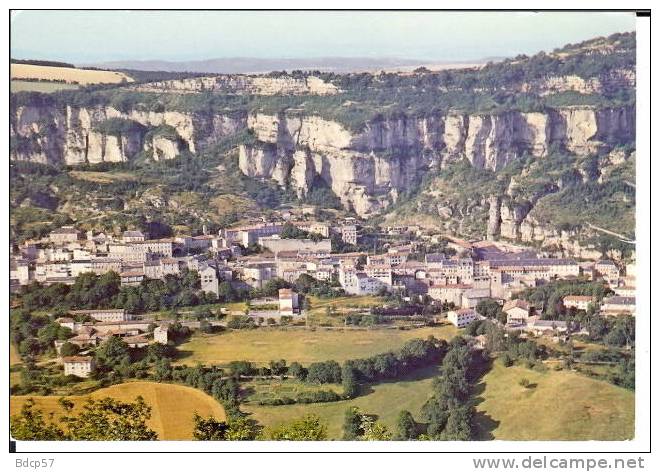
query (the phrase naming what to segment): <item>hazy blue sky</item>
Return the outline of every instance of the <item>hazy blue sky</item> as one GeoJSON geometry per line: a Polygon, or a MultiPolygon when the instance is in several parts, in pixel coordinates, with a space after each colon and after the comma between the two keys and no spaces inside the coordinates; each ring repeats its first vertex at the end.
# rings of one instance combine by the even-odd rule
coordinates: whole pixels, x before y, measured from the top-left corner
{"type": "Polygon", "coordinates": [[[500,12],[491,13],[429,12],[173,12],[26,11],[13,13],[11,24],[11,57],[90,62],[131,59],[190,60],[226,57],[293,58],[330,57],[396,57],[444,61],[477,59],[494,56],[506,56],[552,49],[564,44],[602,35],[634,30],[635,18],[634,13],[522,13],[500,12]]]}

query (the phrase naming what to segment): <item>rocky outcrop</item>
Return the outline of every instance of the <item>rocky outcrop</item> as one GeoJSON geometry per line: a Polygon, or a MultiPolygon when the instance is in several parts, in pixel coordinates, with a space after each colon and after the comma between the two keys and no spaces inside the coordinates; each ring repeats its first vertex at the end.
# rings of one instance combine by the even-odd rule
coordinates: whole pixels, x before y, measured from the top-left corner
{"type": "Polygon", "coordinates": [[[186,113],[175,111],[160,112],[137,110],[123,112],[111,107],[86,107],[25,106],[15,108],[10,115],[10,134],[12,142],[11,159],[54,164],[76,165],[90,163],[128,161],[144,150],[153,150],[155,159],[172,159],[185,150],[196,153],[226,137],[246,129],[246,115],[239,113],[214,114],[210,113],[186,113]],[[118,134],[104,134],[97,129],[98,125],[115,118],[132,121],[142,126],[142,131],[131,131],[118,134]],[[171,127],[176,133],[176,138],[150,136],[148,130],[163,126],[171,127]]]}
{"type": "MultiPolygon", "coordinates": [[[[397,201],[399,195],[415,188],[428,169],[466,158],[474,167],[498,170],[524,155],[546,157],[551,149],[562,149],[578,155],[606,152],[616,143],[633,141],[635,131],[634,107],[599,109],[584,107],[568,107],[532,113],[513,111],[495,114],[433,114],[421,117],[404,115],[369,120],[357,132],[336,121],[291,111],[273,115],[258,113],[248,114],[228,111],[224,113],[132,110],[121,111],[112,107],[78,107],[29,106],[13,108],[11,116],[12,159],[75,165],[87,163],[127,161],[143,151],[152,151],[153,159],[172,159],[185,150],[196,154],[225,138],[247,129],[257,143],[240,146],[239,167],[247,176],[272,179],[282,186],[292,187],[300,197],[306,195],[320,179],[335,192],[345,206],[364,216],[380,210],[397,201]],[[98,125],[110,119],[128,120],[140,125],[140,129],[112,135],[103,134],[98,125]],[[163,127],[173,130],[175,136],[165,137],[148,131],[163,127]]],[[[501,230],[513,236],[518,230],[508,226],[506,209],[501,216],[501,230]]],[[[515,214],[512,220],[517,226],[519,218],[515,214]]]]}
{"type": "MultiPolygon", "coordinates": [[[[257,145],[241,145],[239,156],[240,169],[248,176],[275,179],[280,185],[293,187],[300,197],[308,193],[314,180],[319,176],[336,193],[346,207],[364,215],[380,210],[395,202],[400,194],[414,187],[429,168],[465,158],[476,167],[498,170],[524,155],[544,157],[554,148],[581,155],[605,151],[614,143],[634,137],[634,109],[629,107],[597,110],[585,106],[550,110],[543,113],[508,112],[499,114],[440,114],[424,117],[403,116],[369,121],[359,132],[352,131],[339,123],[314,116],[252,114],[247,119],[247,127],[257,140],[257,145]]],[[[517,207],[498,210],[503,215],[494,216],[491,224],[494,236],[497,228],[511,237],[518,237],[518,227],[530,208],[517,207]]]]}
{"type": "Polygon", "coordinates": [[[147,92],[170,93],[198,93],[207,92],[243,95],[334,95],[341,91],[334,85],[314,76],[303,78],[295,78],[290,76],[276,77],[233,75],[218,75],[220,76],[200,77],[154,82],[127,87],[136,91],[147,92]]]}
{"type": "Polygon", "coordinates": [[[566,92],[575,92],[583,94],[599,94],[613,92],[623,88],[634,88],[636,84],[636,75],[634,70],[628,69],[615,69],[598,77],[594,77],[586,79],[575,75],[553,76],[529,82],[521,83],[517,91],[524,93],[532,93],[542,96],[566,92]]]}
{"type": "Polygon", "coordinates": [[[500,236],[511,239],[520,239],[520,226],[524,219],[526,217],[533,206],[531,202],[515,202],[506,201],[501,204],[500,209],[501,220],[500,223],[500,236]]]}
{"type": "Polygon", "coordinates": [[[501,199],[498,195],[493,195],[488,198],[489,211],[488,214],[487,235],[487,239],[492,240],[500,235],[501,225],[501,199]]]}
{"type": "MultiPolygon", "coordinates": [[[[487,235],[489,239],[505,238],[535,244],[560,256],[575,257],[590,259],[605,257],[620,257],[615,254],[601,254],[600,250],[591,243],[584,243],[599,235],[590,224],[573,225],[571,230],[559,229],[536,211],[538,202],[546,196],[562,190],[563,184],[563,176],[556,176],[554,183],[547,183],[544,187],[535,189],[537,193],[527,200],[516,200],[513,196],[517,193],[519,185],[524,185],[525,179],[524,175],[512,177],[506,196],[494,195],[488,198],[489,212],[487,235]]],[[[620,147],[610,152],[582,160],[575,168],[576,175],[582,182],[605,183],[613,171],[619,170],[626,161],[635,159],[635,153],[620,147]]],[[[634,189],[634,182],[623,182],[634,189]]]]}
{"type": "Polygon", "coordinates": [[[152,158],[157,161],[162,160],[168,160],[176,158],[182,151],[180,139],[172,138],[165,136],[154,135],[150,141],[145,141],[144,146],[144,150],[152,153],[152,158]]]}

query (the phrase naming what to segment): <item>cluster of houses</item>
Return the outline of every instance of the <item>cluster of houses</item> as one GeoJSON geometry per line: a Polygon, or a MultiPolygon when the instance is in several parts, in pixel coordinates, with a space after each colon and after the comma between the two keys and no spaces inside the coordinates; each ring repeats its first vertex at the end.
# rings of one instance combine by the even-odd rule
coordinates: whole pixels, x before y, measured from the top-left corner
{"type": "MultiPolygon", "coordinates": [[[[168,344],[169,323],[163,322],[156,325],[150,333],[150,328],[154,322],[150,319],[137,319],[123,309],[103,309],[99,310],[71,310],[66,317],[57,318],[56,322],[61,326],[69,328],[75,335],[65,341],[55,341],[55,349],[59,355],[62,347],[65,343],[74,344],[83,352],[98,345],[113,336],[120,337],[130,348],[141,348],[153,343],[168,344]]],[[[94,357],[90,355],[83,356],[65,356],[61,358],[65,375],[74,375],[80,377],[88,377],[95,369],[94,357]]]]}
{"type": "Polygon", "coordinates": [[[73,284],[80,274],[91,272],[99,275],[113,271],[120,275],[122,286],[139,285],[144,279],[162,279],[170,274],[179,275],[183,269],[196,270],[200,275],[203,291],[218,294],[219,279],[231,278],[231,272],[222,261],[240,252],[238,247],[226,246],[224,238],[208,235],[149,240],[141,231],[125,231],[120,238],[89,232],[84,234],[70,225],[52,231],[47,238],[37,241],[26,241],[20,246],[17,254],[12,254],[10,272],[10,286],[15,290],[34,281],[48,285],[54,283],[73,284]]]}
{"type": "MultiPolygon", "coordinates": [[[[165,239],[149,240],[139,231],[125,231],[119,239],[89,232],[85,237],[73,227],[64,227],[51,232],[47,241],[25,242],[12,257],[11,280],[14,287],[26,284],[34,280],[47,284],[55,282],[73,283],[77,275],[86,272],[104,273],[110,271],[119,272],[123,285],[136,285],[147,279],[159,279],[171,274],[179,274],[183,268],[197,271],[201,277],[201,290],[217,294],[219,282],[228,280],[236,287],[262,288],[270,279],[279,278],[293,283],[304,273],[318,280],[336,280],[348,294],[362,295],[406,289],[409,294],[429,295],[434,300],[453,304],[459,308],[474,308],[482,299],[510,300],[518,292],[551,280],[573,278],[581,275],[594,279],[603,279],[617,294],[603,303],[601,311],[608,314],[634,313],[634,266],[629,266],[623,275],[620,267],[612,261],[578,262],[572,259],[550,258],[528,249],[501,247],[490,241],[471,243],[456,239],[452,244],[458,255],[449,257],[442,253],[425,254],[421,261],[414,241],[390,245],[386,253],[375,255],[364,252],[334,253],[330,234],[337,234],[349,245],[358,241],[358,226],[351,220],[332,225],[324,222],[302,221],[293,223],[300,229],[315,234],[315,238],[303,239],[283,238],[284,222],[259,223],[222,230],[217,235],[181,236],[165,239]],[[244,248],[259,244],[265,250],[259,254],[243,255],[244,248]]],[[[587,300],[567,299],[567,304],[583,310],[587,300]]],[[[386,227],[386,234],[398,235],[405,231],[404,227],[386,227]]]]}
{"type": "Polygon", "coordinates": [[[342,224],[334,227],[327,223],[309,222],[297,222],[298,228],[318,236],[311,239],[287,239],[280,237],[285,225],[281,223],[264,223],[221,230],[217,235],[181,236],[162,239],[148,239],[140,230],[125,231],[119,238],[104,234],[84,233],[71,226],[60,227],[41,240],[23,242],[16,251],[12,250],[10,269],[10,288],[14,290],[35,281],[45,284],[60,283],[73,284],[78,275],[88,272],[102,274],[113,271],[119,274],[123,286],[138,285],[146,279],[162,279],[168,275],[179,275],[184,268],[197,271],[201,280],[201,290],[218,295],[219,283],[225,280],[248,287],[259,288],[271,278],[282,276],[290,280],[298,274],[312,270],[319,279],[328,279],[332,274],[332,268],[314,259],[313,267],[303,264],[297,254],[323,255],[332,253],[330,234],[337,233],[348,245],[357,243],[357,228],[355,224],[342,224]],[[241,257],[244,249],[258,243],[271,257],[241,257]]]}
{"type": "MultiPolygon", "coordinates": [[[[502,308],[507,317],[505,327],[510,330],[527,332],[538,336],[547,335],[561,335],[567,333],[568,327],[566,321],[554,320],[543,320],[536,312],[535,308],[523,300],[517,299],[506,302],[502,308]]],[[[450,310],[447,315],[447,320],[459,328],[464,328],[474,321],[486,318],[481,315],[473,308],[461,308],[463,309],[450,310]]]]}
{"type": "MultiPolygon", "coordinates": [[[[506,267],[506,278],[513,287],[522,281],[526,287],[531,282],[536,284],[544,280],[572,277],[576,275],[574,261],[557,259],[553,260],[536,259],[532,264],[529,259],[521,259],[515,262],[501,262],[496,260],[491,266],[495,268],[491,282],[491,297],[502,302],[502,310],[506,317],[506,329],[524,331],[537,335],[562,335],[568,333],[569,327],[565,321],[557,320],[543,320],[539,309],[526,301],[521,299],[504,300],[493,294],[503,288],[501,281],[502,268],[506,267]],[[544,276],[533,280],[528,279],[530,273],[544,276]],[[532,270],[522,270],[523,266],[532,270]]],[[[579,265],[581,274],[592,279],[600,279],[606,282],[615,294],[605,298],[600,303],[594,296],[578,295],[568,295],[561,298],[564,308],[585,311],[593,310],[603,316],[636,315],[635,296],[635,264],[628,264],[623,277],[617,265],[611,261],[598,261],[579,265]]],[[[475,309],[477,298],[468,295],[462,297],[446,298],[442,301],[450,301],[460,308],[448,312],[447,320],[459,328],[464,328],[475,320],[484,319],[475,309]]],[[[436,289],[442,296],[449,293],[437,287],[428,291],[430,295],[436,289]]],[[[468,283],[462,287],[469,295],[473,289],[468,283]]],[[[482,270],[487,264],[481,264],[482,270]]]]}
{"type": "MultiPolygon", "coordinates": [[[[310,221],[291,221],[296,227],[311,234],[310,238],[283,238],[285,223],[263,221],[196,236],[180,236],[164,239],[149,239],[139,230],[126,231],[119,237],[80,231],[70,225],[52,231],[47,238],[37,241],[27,241],[12,250],[10,280],[14,290],[33,281],[49,284],[57,282],[73,284],[76,276],[86,272],[101,274],[112,271],[120,275],[122,285],[136,285],[147,279],[161,279],[187,269],[199,272],[202,291],[218,294],[221,281],[228,281],[236,288],[263,288],[268,281],[278,277],[292,283],[305,274],[318,280],[336,282],[349,294],[362,295],[404,291],[410,295],[427,296],[440,303],[454,304],[447,319],[462,328],[478,317],[475,308],[481,300],[492,299],[500,301],[507,316],[507,326],[539,333],[566,330],[565,323],[543,321],[536,310],[520,300],[512,300],[520,291],[554,280],[581,276],[606,282],[615,294],[597,305],[595,300],[578,294],[566,296],[563,301],[566,308],[581,310],[593,309],[605,315],[635,314],[635,264],[623,268],[609,260],[587,262],[551,257],[535,251],[489,241],[469,242],[453,238],[449,244],[455,255],[419,252],[429,241],[411,235],[411,227],[393,226],[382,229],[389,243],[385,253],[375,254],[364,252],[333,252],[332,235],[339,236],[344,243],[356,245],[360,237],[360,230],[355,220],[348,218],[333,223],[310,221]],[[261,246],[262,252],[245,251],[255,245],[261,246]]],[[[69,341],[83,348],[94,345],[111,335],[121,335],[129,345],[138,347],[150,342],[146,332],[149,321],[134,320],[122,310],[95,311],[75,313],[58,321],[72,329],[76,336],[69,341]],[[88,315],[95,321],[77,322],[81,315],[88,315]]],[[[298,294],[283,288],[276,299],[253,301],[250,316],[270,318],[302,316],[298,294]]]]}
{"type": "MultiPolygon", "coordinates": [[[[384,254],[375,255],[364,252],[336,253],[321,241],[314,245],[307,240],[286,240],[286,245],[272,247],[271,242],[276,241],[281,228],[276,225],[259,225],[235,231],[233,238],[243,238],[244,242],[257,243],[271,250],[265,253],[239,258],[234,262],[232,268],[236,278],[254,287],[261,287],[272,278],[280,278],[293,283],[302,275],[306,274],[318,280],[336,280],[348,294],[364,295],[405,290],[409,295],[427,295],[436,301],[454,305],[459,310],[472,310],[456,314],[456,324],[460,324],[459,319],[468,320],[479,302],[486,299],[497,299],[504,305],[521,291],[553,280],[574,278],[581,276],[594,280],[603,280],[617,295],[604,300],[601,306],[596,306],[595,300],[585,300],[578,295],[566,297],[566,307],[585,311],[591,302],[594,309],[605,315],[634,314],[634,263],[624,269],[612,261],[579,262],[573,259],[551,258],[525,248],[502,247],[493,242],[485,241],[474,243],[458,240],[450,243],[457,255],[449,257],[442,253],[425,254],[421,259],[414,242],[408,241],[402,244],[392,244],[384,254]]],[[[546,323],[531,307],[505,306],[505,313],[512,309],[512,326],[524,326],[535,332],[566,329],[562,323],[546,323]],[[516,311],[526,311],[527,315],[516,317],[516,311]]],[[[407,233],[405,227],[386,228],[386,234],[398,235],[407,233]]],[[[325,235],[334,229],[309,226],[307,230],[325,235]]],[[[346,238],[357,237],[353,226],[346,229],[346,238]]]]}

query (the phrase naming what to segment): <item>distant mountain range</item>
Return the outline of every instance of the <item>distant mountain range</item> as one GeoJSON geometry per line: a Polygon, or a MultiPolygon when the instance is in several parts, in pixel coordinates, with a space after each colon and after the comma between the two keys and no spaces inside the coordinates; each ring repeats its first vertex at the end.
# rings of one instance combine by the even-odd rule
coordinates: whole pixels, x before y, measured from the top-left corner
{"type": "Polygon", "coordinates": [[[462,61],[448,62],[413,59],[351,57],[353,58],[333,57],[309,58],[277,58],[271,59],[263,58],[236,57],[189,61],[135,60],[113,61],[95,63],[77,64],[86,67],[90,66],[106,69],[129,69],[147,71],[187,72],[210,73],[260,73],[278,70],[317,70],[339,72],[354,72],[388,70],[411,70],[417,67],[424,66],[430,69],[440,69],[475,66],[483,64],[495,58],[489,58],[476,61],[462,61]]]}

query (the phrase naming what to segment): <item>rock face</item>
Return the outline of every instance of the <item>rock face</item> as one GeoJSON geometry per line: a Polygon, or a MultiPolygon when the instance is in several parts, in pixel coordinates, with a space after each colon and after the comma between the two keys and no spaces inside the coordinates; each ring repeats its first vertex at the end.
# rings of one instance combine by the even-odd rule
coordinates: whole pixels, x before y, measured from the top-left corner
{"type": "Polygon", "coordinates": [[[500,235],[501,225],[501,199],[498,195],[494,195],[489,197],[488,201],[489,207],[487,231],[487,239],[491,240],[495,238],[500,235]]]}
{"type": "Polygon", "coordinates": [[[244,95],[334,95],[340,91],[336,86],[317,77],[311,76],[304,78],[296,78],[288,76],[281,77],[248,76],[242,75],[221,75],[217,76],[191,78],[154,82],[128,87],[140,92],[177,93],[195,93],[208,92],[244,95]]]}
{"type": "Polygon", "coordinates": [[[636,74],[634,70],[628,69],[615,69],[596,77],[585,79],[575,75],[553,76],[531,82],[525,82],[520,85],[518,91],[525,93],[531,93],[543,96],[555,93],[570,92],[577,92],[583,94],[601,94],[607,92],[612,92],[622,88],[634,88],[636,84],[636,74]]]}
{"type": "Polygon", "coordinates": [[[182,149],[180,143],[182,142],[178,139],[174,139],[164,136],[153,136],[151,141],[145,141],[144,146],[144,151],[151,151],[154,160],[167,160],[176,158],[180,153],[182,149]]]}
{"type": "Polygon", "coordinates": [[[154,159],[172,159],[184,150],[196,153],[224,138],[245,129],[246,123],[246,114],[225,114],[185,113],[173,111],[153,112],[134,110],[123,112],[111,107],[100,107],[78,108],[69,106],[62,108],[50,106],[26,106],[14,108],[10,116],[10,135],[12,142],[11,159],[56,164],[76,165],[90,163],[129,161],[143,150],[154,150],[154,159]],[[113,118],[128,120],[141,124],[144,131],[131,131],[116,135],[106,135],[96,129],[97,125],[113,118]],[[176,130],[176,139],[153,136],[147,143],[147,130],[166,125],[176,130]]]}
{"type": "MultiPolygon", "coordinates": [[[[395,202],[400,194],[415,187],[429,168],[465,158],[476,167],[498,170],[527,153],[542,158],[553,148],[563,149],[574,154],[583,155],[607,150],[614,142],[634,139],[634,109],[630,107],[597,110],[585,107],[553,109],[545,113],[510,112],[494,115],[453,114],[376,120],[366,123],[361,131],[353,132],[336,122],[313,116],[300,116],[253,114],[247,118],[247,127],[257,140],[257,144],[240,146],[239,167],[248,176],[274,179],[281,185],[289,185],[301,196],[307,195],[317,178],[321,178],[338,196],[344,205],[364,216],[382,209],[395,202]]],[[[502,209],[502,216],[493,214],[491,226],[494,234],[499,227],[495,220],[501,219],[502,231],[517,237],[517,228],[529,208],[502,209]],[[509,217],[515,226],[507,225],[509,217]]]]}
{"type": "MultiPolygon", "coordinates": [[[[543,158],[555,147],[579,155],[608,151],[614,143],[635,140],[635,107],[596,109],[585,107],[567,107],[532,113],[513,111],[496,114],[435,114],[421,117],[403,115],[393,118],[367,121],[359,131],[351,130],[339,122],[312,116],[283,113],[275,115],[262,114],[161,111],[132,110],[124,112],[111,107],[91,107],[87,108],[43,106],[13,107],[10,119],[11,159],[71,165],[102,162],[117,162],[130,160],[143,150],[153,151],[154,159],[172,159],[183,151],[198,153],[222,139],[248,129],[257,142],[239,147],[239,168],[247,176],[275,180],[279,185],[292,187],[301,198],[312,190],[315,183],[324,182],[340,199],[345,207],[365,216],[380,210],[396,201],[400,195],[415,188],[428,169],[466,158],[474,167],[498,170],[525,154],[543,158]],[[114,117],[139,123],[144,130],[115,135],[105,135],[99,132],[96,125],[114,117]],[[151,135],[148,130],[166,125],[177,133],[174,138],[151,135]]],[[[507,226],[508,210],[502,209],[501,231],[513,234],[518,232],[507,226]]],[[[518,223],[520,210],[513,210],[512,221],[518,223]]],[[[231,80],[244,80],[242,75],[231,80]]]]}

